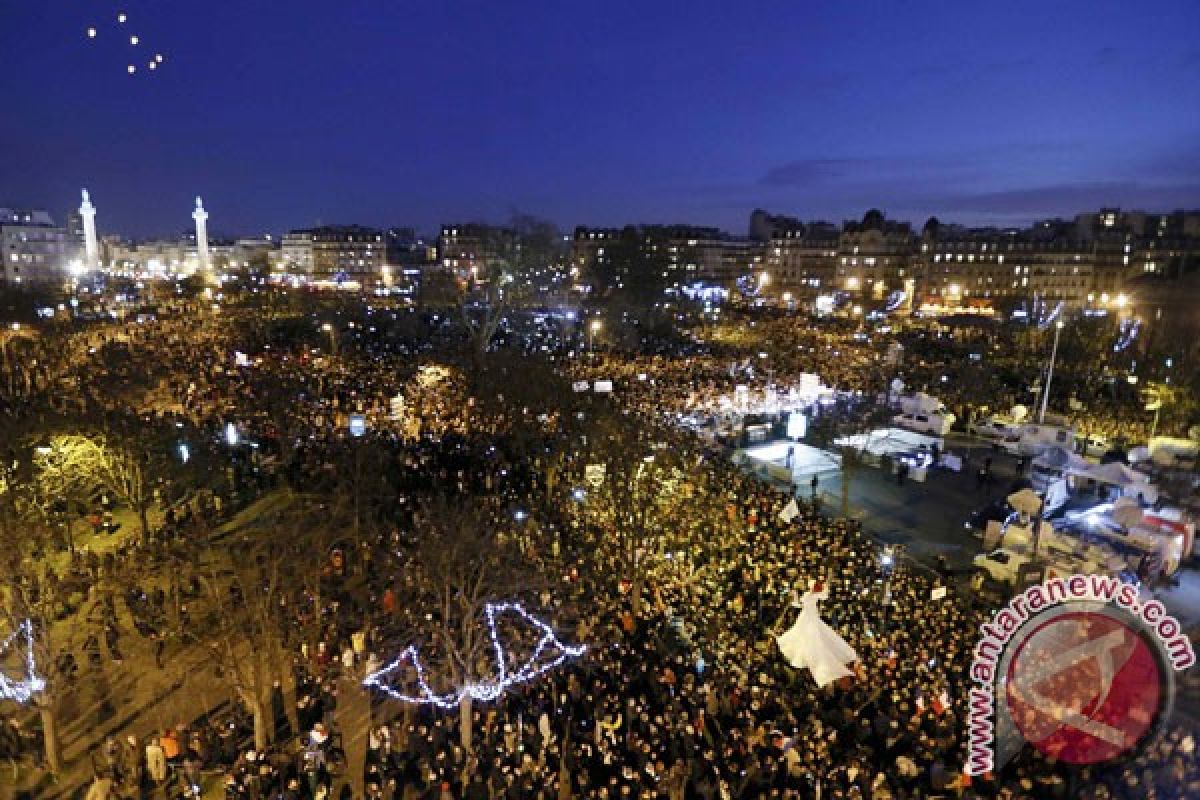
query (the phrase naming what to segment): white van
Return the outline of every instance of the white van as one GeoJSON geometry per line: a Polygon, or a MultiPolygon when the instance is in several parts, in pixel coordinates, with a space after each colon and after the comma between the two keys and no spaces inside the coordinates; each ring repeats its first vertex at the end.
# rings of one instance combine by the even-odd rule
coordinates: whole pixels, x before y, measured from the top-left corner
{"type": "Polygon", "coordinates": [[[948,433],[955,419],[955,414],[939,411],[932,412],[920,412],[899,414],[893,417],[893,425],[912,431],[941,437],[948,433]]]}
{"type": "Polygon", "coordinates": [[[999,415],[993,415],[974,419],[968,426],[967,430],[969,434],[990,441],[1000,441],[1019,435],[1019,425],[1010,417],[999,415]]]}
{"type": "Polygon", "coordinates": [[[1192,440],[1169,437],[1155,437],[1150,440],[1147,446],[1151,460],[1157,465],[1161,467],[1176,469],[1193,469],[1200,454],[1200,443],[1192,440]]]}
{"type": "Polygon", "coordinates": [[[1012,455],[1029,456],[1037,456],[1050,447],[1059,447],[1069,451],[1073,449],[1075,438],[1074,428],[1051,425],[1027,424],[1020,427],[1017,435],[1004,439],[999,443],[1001,448],[1012,455]]]}

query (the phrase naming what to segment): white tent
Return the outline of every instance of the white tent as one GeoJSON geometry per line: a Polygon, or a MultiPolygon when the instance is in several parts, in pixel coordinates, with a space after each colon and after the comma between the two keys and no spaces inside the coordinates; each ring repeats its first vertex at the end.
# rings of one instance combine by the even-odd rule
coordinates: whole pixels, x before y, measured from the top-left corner
{"type": "Polygon", "coordinates": [[[1076,482],[1083,480],[1117,487],[1123,496],[1134,498],[1141,497],[1142,501],[1148,503],[1156,503],[1158,496],[1157,486],[1149,482],[1148,477],[1118,462],[1107,463],[1109,464],[1073,466],[1069,470],[1069,474],[1074,477],[1076,482]]]}

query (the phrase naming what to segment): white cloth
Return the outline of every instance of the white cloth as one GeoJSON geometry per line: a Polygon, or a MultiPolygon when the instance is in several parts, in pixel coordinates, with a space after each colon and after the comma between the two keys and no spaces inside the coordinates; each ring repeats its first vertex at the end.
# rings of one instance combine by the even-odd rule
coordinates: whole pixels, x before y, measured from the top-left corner
{"type": "Polygon", "coordinates": [[[846,666],[859,660],[856,652],[843,638],[820,618],[818,608],[819,601],[828,597],[827,591],[806,593],[800,600],[801,611],[792,627],[776,639],[781,652],[786,660],[797,669],[808,668],[818,686],[822,687],[836,680],[853,674],[846,666]]]}

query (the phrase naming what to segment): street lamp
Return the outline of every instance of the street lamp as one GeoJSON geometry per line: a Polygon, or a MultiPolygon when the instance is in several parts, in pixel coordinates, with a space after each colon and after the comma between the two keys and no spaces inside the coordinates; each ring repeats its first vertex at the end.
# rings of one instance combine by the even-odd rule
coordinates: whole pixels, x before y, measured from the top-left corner
{"type": "Polygon", "coordinates": [[[889,610],[891,602],[891,580],[895,565],[896,546],[887,546],[883,551],[880,557],[880,565],[885,577],[882,602],[883,606],[883,635],[887,634],[889,622],[889,610]]]}
{"type": "Polygon", "coordinates": [[[589,350],[594,350],[594,339],[596,334],[602,327],[602,321],[598,319],[591,320],[589,327],[589,350]]]}
{"type": "Polygon", "coordinates": [[[1055,336],[1053,341],[1052,352],[1045,385],[1043,389],[1042,400],[1039,416],[1039,424],[1044,424],[1044,419],[1047,407],[1051,382],[1053,375],[1060,335],[1064,325],[1064,321],[1060,319],[1055,322],[1055,336]]]}
{"type": "Polygon", "coordinates": [[[333,325],[329,323],[325,323],[321,325],[321,330],[329,334],[330,339],[331,353],[333,356],[337,356],[338,349],[337,332],[333,325]]]}

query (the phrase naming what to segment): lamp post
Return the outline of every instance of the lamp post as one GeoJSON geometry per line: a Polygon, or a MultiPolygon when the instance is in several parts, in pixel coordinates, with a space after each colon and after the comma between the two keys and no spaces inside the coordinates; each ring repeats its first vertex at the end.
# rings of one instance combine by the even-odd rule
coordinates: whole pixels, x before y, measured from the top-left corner
{"type": "Polygon", "coordinates": [[[1043,424],[1048,402],[1050,388],[1053,375],[1060,335],[1064,325],[1063,320],[1059,319],[1055,324],[1055,335],[1052,347],[1052,352],[1045,384],[1043,388],[1041,406],[1039,414],[1039,424],[1043,424]]]}
{"type": "Polygon", "coordinates": [[[321,325],[321,330],[329,334],[330,339],[331,355],[336,357],[338,353],[338,347],[337,332],[333,325],[329,323],[325,323],[321,325]]]}
{"type": "Polygon", "coordinates": [[[596,333],[602,328],[602,321],[598,319],[593,319],[589,325],[589,351],[594,351],[594,341],[596,333]]]}
{"type": "Polygon", "coordinates": [[[892,575],[895,568],[897,546],[886,546],[880,557],[880,565],[885,577],[882,603],[883,607],[883,627],[882,634],[886,636],[889,625],[889,611],[891,599],[890,591],[892,575]]]}

